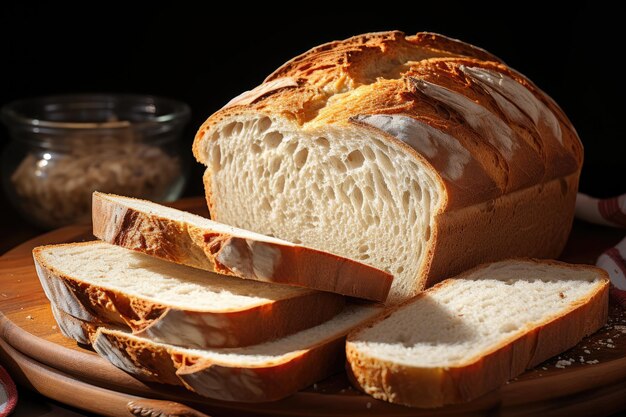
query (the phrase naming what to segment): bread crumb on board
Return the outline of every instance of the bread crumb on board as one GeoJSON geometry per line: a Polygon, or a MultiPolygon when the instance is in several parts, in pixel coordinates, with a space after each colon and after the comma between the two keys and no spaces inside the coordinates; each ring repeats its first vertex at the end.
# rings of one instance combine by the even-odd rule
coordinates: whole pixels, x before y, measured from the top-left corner
{"type": "Polygon", "coordinates": [[[622,346],[626,340],[620,339],[626,335],[626,311],[611,306],[611,311],[606,325],[593,335],[583,340],[580,344],[556,357],[550,359],[533,370],[540,376],[550,368],[564,369],[573,366],[580,366],[595,365],[601,363],[597,356],[599,352],[605,353],[622,346]]]}
{"type": "Polygon", "coordinates": [[[569,360],[559,360],[555,365],[556,368],[564,368],[571,365],[573,362],[569,360]]]}

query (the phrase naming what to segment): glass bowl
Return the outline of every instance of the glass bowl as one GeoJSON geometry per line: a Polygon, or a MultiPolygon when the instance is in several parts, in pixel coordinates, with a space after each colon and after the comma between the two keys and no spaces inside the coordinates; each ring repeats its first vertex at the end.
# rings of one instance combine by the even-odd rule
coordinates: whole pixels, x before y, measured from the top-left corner
{"type": "Polygon", "coordinates": [[[1,118],[8,128],[12,139],[3,153],[2,164],[3,186],[12,204],[31,222],[47,229],[90,220],[91,197],[94,190],[160,201],[172,201],[179,197],[186,182],[189,152],[182,150],[180,138],[191,113],[185,103],[163,98],[140,95],[103,95],[53,96],[15,101],[1,108],[1,118]]]}

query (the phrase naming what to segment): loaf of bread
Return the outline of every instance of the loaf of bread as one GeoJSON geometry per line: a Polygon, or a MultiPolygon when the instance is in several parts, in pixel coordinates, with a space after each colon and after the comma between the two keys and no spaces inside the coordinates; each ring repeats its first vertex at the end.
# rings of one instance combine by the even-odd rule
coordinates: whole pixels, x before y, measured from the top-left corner
{"type": "Polygon", "coordinates": [[[377,301],[386,301],[393,277],[389,273],[350,259],[216,222],[206,218],[143,200],[95,192],[93,196],[93,234],[104,241],[173,262],[246,279],[299,286],[377,301]]]}
{"type": "Polygon", "coordinates": [[[224,276],[168,262],[102,242],[80,243],[44,246],[33,249],[35,264],[43,289],[55,308],[94,325],[122,326],[141,336],[157,341],[194,348],[246,346],[285,336],[321,323],[331,318],[343,309],[345,299],[340,295],[284,285],[276,285],[224,276]]]}
{"type": "Polygon", "coordinates": [[[385,314],[382,318],[349,335],[346,347],[349,373],[357,386],[377,399],[417,407],[434,407],[471,400],[503,384],[508,380],[575,345],[585,336],[595,332],[606,323],[608,312],[608,277],[605,271],[591,266],[570,265],[554,261],[510,260],[482,266],[451,279],[446,280],[385,314]]]}
{"type": "Polygon", "coordinates": [[[362,35],[316,47],[284,64],[258,87],[239,96],[209,118],[198,131],[193,148],[196,159],[207,166],[204,182],[212,219],[349,257],[388,271],[395,276],[389,299],[392,304],[410,297],[433,283],[483,262],[517,256],[556,258],[565,244],[571,225],[583,150],[574,128],[556,103],[529,80],[482,49],[439,35],[423,32],[409,37],[397,31],[362,35]]]}
{"type": "Polygon", "coordinates": [[[373,319],[383,311],[379,305],[359,305],[349,304],[341,312],[326,322],[286,337],[261,344],[239,348],[219,349],[190,349],[159,343],[116,329],[96,326],[92,323],[79,320],[63,312],[56,311],[57,322],[65,334],[82,343],[89,342],[98,353],[119,368],[145,381],[185,386],[203,396],[229,401],[250,402],[261,402],[277,400],[285,397],[341,370],[345,362],[345,336],[352,329],[373,319]]]}

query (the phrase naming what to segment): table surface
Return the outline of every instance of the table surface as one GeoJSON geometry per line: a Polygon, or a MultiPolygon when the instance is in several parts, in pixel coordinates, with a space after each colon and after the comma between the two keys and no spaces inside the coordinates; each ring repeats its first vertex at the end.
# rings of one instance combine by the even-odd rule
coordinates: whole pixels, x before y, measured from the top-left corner
{"type": "MultiPolygon", "coordinates": [[[[94,415],[59,403],[27,390],[23,387],[18,386],[19,396],[18,406],[12,416],[19,417],[33,416],[38,417],[48,416],[73,417],[90,416],[94,415]]],[[[42,230],[30,225],[16,213],[5,201],[4,197],[0,197],[0,255],[18,244],[42,233],[42,230]]],[[[609,237],[616,242],[623,237],[623,230],[602,228],[604,238],[609,237]]],[[[577,224],[577,230],[591,232],[599,228],[597,226],[581,224],[577,224]]],[[[610,417],[626,417],[626,407],[623,411],[610,417]]],[[[581,248],[567,248],[571,251],[579,251],[581,248]]]]}

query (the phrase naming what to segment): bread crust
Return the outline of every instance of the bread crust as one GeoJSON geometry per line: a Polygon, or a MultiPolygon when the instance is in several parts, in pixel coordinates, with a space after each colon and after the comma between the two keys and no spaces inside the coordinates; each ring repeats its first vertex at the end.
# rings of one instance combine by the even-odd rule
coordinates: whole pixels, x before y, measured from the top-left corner
{"type": "Polygon", "coordinates": [[[216,139],[220,125],[241,115],[280,117],[293,123],[294,128],[309,132],[330,125],[359,130],[403,149],[421,163],[438,181],[441,201],[434,214],[433,233],[426,245],[427,254],[415,279],[414,294],[441,279],[485,261],[518,256],[555,257],[563,250],[572,223],[575,196],[583,158],[582,144],[568,118],[553,100],[529,80],[488,52],[463,42],[432,33],[419,33],[410,37],[396,31],[367,34],[321,45],[287,62],[264,81],[284,86],[257,96],[250,102],[225,108],[210,116],[197,133],[193,147],[195,158],[207,166],[204,181],[208,206],[214,218],[220,219],[212,189],[212,168],[206,157],[207,143],[216,139]],[[367,121],[372,117],[402,118],[451,138],[468,155],[461,175],[448,175],[450,158],[460,155],[453,149],[441,149],[430,155],[417,145],[401,140],[367,121]],[[541,199],[540,207],[532,204],[534,195],[541,199]],[[521,222],[537,227],[518,227],[521,222]],[[509,237],[514,238],[518,245],[511,245],[509,237]],[[477,115],[476,107],[487,113],[477,115]]]}
{"type": "MultiPolygon", "coordinates": [[[[548,319],[541,325],[521,335],[512,336],[490,350],[455,367],[412,367],[372,357],[359,350],[351,341],[356,339],[362,326],[350,333],[346,342],[347,371],[353,384],[378,399],[413,407],[430,408],[470,401],[500,386],[510,379],[554,356],[574,346],[584,337],[593,333],[606,324],[608,316],[608,294],[609,282],[608,275],[604,270],[586,265],[573,265],[551,260],[522,259],[526,261],[574,269],[594,269],[602,279],[593,292],[584,302],[574,305],[562,314],[548,319]]],[[[396,306],[381,317],[368,324],[372,326],[384,320],[389,314],[450,283],[447,279],[430,288],[415,298],[396,306]]],[[[486,265],[481,265],[452,279],[461,279],[486,265]]]]}
{"type": "Polygon", "coordinates": [[[91,345],[94,336],[98,328],[98,324],[96,324],[78,319],[63,311],[58,309],[53,303],[50,306],[54,318],[62,334],[66,337],[75,340],[77,343],[85,345],[91,345]]]}
{"type": "Polygon", "coordinates": [[[345,359],[345,336],[324,340],[309,349],[299,351],[275,361],[253,366],[236,366],[228,363],[212,362],[194,355],[161,345],[157,345],[145,340],[127,337],[124,333],[113,333],[103,329],[94,336],[93,345],[97,352],[113,363],[143,380],[184,386],[188,389],[206,397],[228,401],[249,402],[259,402],[274,401],[288,396],[342,369],[345,359]]]}
{"type": "MultiPolygon", "coordinates": [[[[91,344],[99,354],[116,366],[145,381],[163,383],[173,385],[181,385],[201,395],[226,401],[255,402],[275,401],[290,395],[342,369],[345,359],[345,334],[337,334],[318,341],[315,345],[282,356],[277,360],[255,365],[237,365],[225,362],[210,362],[199,353],[153,342],[116,329],[112,331],[109,325],[95,324],[75,318],[52,307],[57,322],[65,335],[85,344],[91,344]]],[[[373,309],[370,318],[382,310],[373,309]]]]}
{"type": "Polygon", "coordinates": [[[365,264],[315,249],[293,244],[268,241],[259,241],[210,229],[125,206],[116,196],[96,192],[93,196],[93,234],[103,241],[173,262],[223,274],[247,279],[293,285],[376,301],[385,301],[394,278],[391,274],[365,264]]]}
{"type": "MultiPolygon", "coordinates": [[[[79,277],[68,276],[47,263],[41,252],[51,246],[34,248],[33,253],[36,270],[47,297],[56,308],[76,318],[90,323],[123,326],[132,330],[135,334],[163,342],[195,348],[246,346],[285,336],[321,323],[331,318],[341,311],[344,305],[344,298],[336,294],[304,290],[293,296],[278,298],[239,310],[196,311],[174,306],[162,305],[148,299],[134,296],[82,281],[79,277]]],[[[88,245],[92,243],[86,242],[70,245],[88,245]]]]}
{"type": "Polygon", "coordinates": [[[434,243],[430,250],[431,261],[426,288],[447,277],[455,275],[474,267],[477,260],[488,262],[513,257],[557,258],[561,253],[571,230],[574,214],[572,208],[575,204],[579,175],[573,174],[510,193],[496,199],[455,210],[448,211],[439,215],[434,234],[434,243]],[[524,230],[528,238],[520,239],[519,230],[524,230]]]}
{"type": "MultiPolygon", "coordinates": [[[[496,57],[481,49],[463,42],[432,33],[419,33],[410,37],[396,31],[366,34],[321,45],[287,62],[268,77],[265,82],[286,78],[297,80],[299,85],[276,89],[258,97],[251,103],[227,107],[210,116],[197,132],[193,147],[194,155],[199,162],[206,164],[203,147],[218,123],[228,117],[244,114],[280,115],[296,122],[300,127],[308,130],[328,124],[354,126],[360,116],[379,114],[408,116],[453,136],[485,170],[486,177],[473,182],[473,188],[466,188],[468,178],[442,179],[449,197],[444,209],[452,209],[497,198],[507,193],[571,174],[580,170],[583,155],[581,143],[569,120],[554,101],[529,80],[504,64],[496,57]],[[435,84],[473,100],[511,126],[511,137],[519,148],[509,158],[488,142],[459,112],[425,93],[420,85],[424,82],[435,84]],[[498,106],[495,97],[503,95],[498,91],[490,90],[468,71],[467,67],[475,67],[508,77],[527,90],[556,116],[562,137],[558,137],[539,120],[532,124],[530,117],[513,120],[498,106]]],[[[437,172],[441,171],[440,163],[404,142],[379,132],[385,140],[392,141],[430,162],[437,172]]],[[[527,104],[512,102],[523,113],[529,110],[527,104]]]]}

